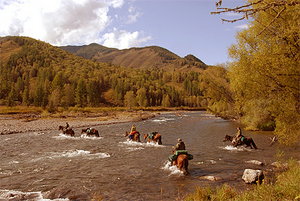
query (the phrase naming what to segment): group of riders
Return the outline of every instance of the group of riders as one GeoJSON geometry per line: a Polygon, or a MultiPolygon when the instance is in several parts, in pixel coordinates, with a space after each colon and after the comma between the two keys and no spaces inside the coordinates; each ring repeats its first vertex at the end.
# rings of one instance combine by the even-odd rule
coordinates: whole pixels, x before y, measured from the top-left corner
{"type": "MultiPolygon", "coordinates": [[[[172,147],[175,151],[180,150],[186,150],[185,148],[185,144],[180,137],[179,139],[178,137],[178,141],[175,147],[172,147]]],[[[241,129],[240,127],[237,127],[238,132],[237,132],[234,141],[238,144],[243,141],[244,137],[242,134],[241,129]]],[[[141,134],[136,130],[136,126],[134,125],[132,125],[130,134],[128,135],[129,139],[132,139],[135,134],[138,133],[139,136],[141,134]]],[[[65,129],[66,131],[71,129],[71,128],[67,121],[66,124],[65,129]]],[[[93,128],[87,128],[87,131],[85,132],[90,133],[92,129],[93,128]]]]}
{"type": "MultiPolygon", "coordinates": [[[[71,128],[68,122],[66,122],[66,126],[64,127],[65,131],[71,130],[71,128]]],[[[92,132],[93,128],[87,128],[86,133],[88,134],[92,132]]]]}
{"type": "MultiPolygon", "coordinates": [[[[177,156],[179,154],[187,154],[186,148],[184,143],[181,138],[178,138],[178,141],[176,145],[171,148],[174,150],[174,154],[169,157],[169,159],[172,163],[177,156]]],[[[243,134],[242,136],[241,128],[239,127],[237,127],[237,131],[238,130],[235,136],[234,141],[238,144],[242,142],[244,138],[243,134]]],[[[131,130],[128,137],[130,138],[128,139],[133,139],[133,136],[137,133],[139,136],[140,134],[137,130],[135,125],[132,125],[131,130]]],[[[67,121],[66,123],[65,129],[66,131],[70,129],[71,129],[67,121]]],[[[91,132],[92,128],[87,128],[87,133],[91,132]]],[[[191,159],[193,158],[192,155],[188,154],[189,155],[189,159],[191,159]]]]}

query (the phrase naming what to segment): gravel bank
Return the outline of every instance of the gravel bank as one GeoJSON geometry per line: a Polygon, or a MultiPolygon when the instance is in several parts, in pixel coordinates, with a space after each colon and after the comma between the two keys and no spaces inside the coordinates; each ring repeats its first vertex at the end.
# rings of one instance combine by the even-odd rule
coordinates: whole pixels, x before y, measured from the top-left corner
{"type": "Polygon", "coordinates": [[[105,116],[101,115],[94,114],[90,116],[85,115],[85,117],[79,116],[68,117],[54,118],[53,117],[41,118],[40,115],[0,115],[0,133],[1,135],[17,133],[21,133],[39,131],[53,130],[57,130],[59,126],[65,126],[67,121],[72,128],[90,127],[99,125],[103,125],[119,123],[130,122],[134,122],[151,118],[156,116],[157,114],[149,112],[130,112],[132,113],[124,112],[117,112],[119,113],[106,114],[105,116]]]}

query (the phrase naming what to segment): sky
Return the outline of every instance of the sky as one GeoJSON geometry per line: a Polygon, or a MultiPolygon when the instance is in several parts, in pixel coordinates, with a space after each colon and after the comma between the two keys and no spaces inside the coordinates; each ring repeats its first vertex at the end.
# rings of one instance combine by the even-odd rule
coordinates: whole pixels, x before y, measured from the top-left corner
{"type": "MultiPolygon", "coordinates": [[[[87,45],[91,43],[97,43],[104,46],[122,49],[127,49],[133,47],[142,47],[155,45],[165,48],[181,57],[191,54],[198,58],[208,65],[213,65],[225,63],[229,61],[227,50],[230,45],[236,43],[235,36],[237,31],[241,30],[247,27],[248,22],[244,21],[233,23],[222,22],[221,18],[230,19],[235,19],[241,17],[234,14],[211,15],[210,12],[216,11],[215,0],[0,0],[0,36],[26,36],[43,41],[55,46],[78,45],[87,45]]],[[[241,0],[223,0],[222,7],[228,7],[232,8],[245,3],[241,0]]]]}

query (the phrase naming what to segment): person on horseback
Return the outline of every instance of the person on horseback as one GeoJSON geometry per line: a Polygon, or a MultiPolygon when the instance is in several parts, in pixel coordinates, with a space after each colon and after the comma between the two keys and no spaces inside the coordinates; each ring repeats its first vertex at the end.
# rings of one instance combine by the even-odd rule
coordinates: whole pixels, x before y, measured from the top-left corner
{"type": "Polygon", "coordinates": [[[243,142],[243,137],[245,136],[242,135],[241,128],[239,127],[237,127],[238,133],[237,131],[235,139],[237,144],[241,142],[242,140],[243,142]]]}
{"type": "Polygon", "coordinates": [[[185,144],[180,137],[179,139],[178,137],[178,142],[175,147],[172,147],[175,151],[180,150],[187,150],[185,148],[185,144]]]}
{"type": "Polygon", "coordinates": [[[93,128],[87,128],[86,133],[89,134],[91,133],[93,128]]]}
{"type": "Polygon", "coordinates": [[[138,131],[136,131],[136,129],[135,125],[132,125],[131,130],[131,131],[128,137],[131,139],[132,139],[134,134],[138,133],[140,135],[138,131]]]}
{"type": "Polygon", "coordinates": [[[175,162],[178,156],[182,154],[184,154],[188,156],[188,160],[194,159],[193,158],[193,156],[186,151],[185,143],[183,142],[181,138],[178,138],[178,142],[174,148],[174,146],[172,147],[173,151],[173,154],[168,157],[169,161],[171,161],[171,164],[175,165],[175,162]]]}
{"type": "Polygon", "coordinates": [[[70,126],[67,121],[66,124],[65,129],[66,131],[70,129],[70,126]]]}

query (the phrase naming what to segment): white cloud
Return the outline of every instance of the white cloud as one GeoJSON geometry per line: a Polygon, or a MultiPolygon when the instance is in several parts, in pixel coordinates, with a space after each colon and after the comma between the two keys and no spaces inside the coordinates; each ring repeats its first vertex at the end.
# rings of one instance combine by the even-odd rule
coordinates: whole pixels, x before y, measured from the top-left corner
{"type": "Polygon", "coordinates": [[[28,36],[48,42],[54,45],[80,44],[87,44],[93,42],[98,42],[102,40],[98,37],[112,21],[112,20],[108,13],[110,7],[115,8],[121,7],[124,3],[124,0],[106,0],[102,1],[94,0],[52,0],[48,1],[44,0],[9,0],[4,3],[0,3],[0,30],[0,36],[13,35],[17,35],[28,36]]]}
{"type": "Polygon", "coordinates": [[[136,22],[138,17],[140,17],[142,14],[141,13],[137,11],[138,12],[134,13],[136,9],[136,8],[131,5],[129,9],[128,10],[129,14],[130,13],[128,16],[128,21],[125,23],[130,24],[136,22]]]}
{"type": "Polygon", "coordinates": [[[104,34],[102,39],[104,40],[103,45],[107,47],[111,47],[121,49],[126,49],[132,47],[137,47],[141,46],[141,44],[147,41],[152,39],[152,36],[140,37],[140,33],[137,31],[136,31],[132,33],[123,30],[119,31],[115,28],[113,32],[104,34]]]}
{"type": "Polygon", "coordinates": [[[249,26],[249,24],[244,24],[240,25],[234,27],[237,29],[247,29],[249,26]]]}

